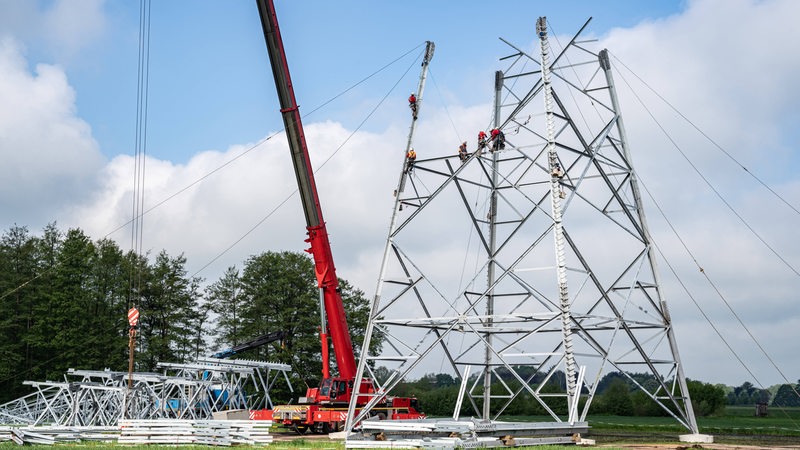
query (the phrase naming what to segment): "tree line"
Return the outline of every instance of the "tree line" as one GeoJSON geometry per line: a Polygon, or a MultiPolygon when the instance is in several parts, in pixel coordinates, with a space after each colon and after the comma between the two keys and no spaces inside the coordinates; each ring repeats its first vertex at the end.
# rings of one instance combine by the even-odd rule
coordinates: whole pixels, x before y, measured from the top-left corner
{"type": "MultiPolygon", "coordinates": [[[[695,415],[700,416],[723,415],[726,406],[751,406],[761,403],[776,407],[800,407],[800,380],[795,384],[785,384],[773,386],[768,389],[759,389],[749,382],[744,382],[741,386],[733,387],[694,380],[686,380],[695,415]]],[[[658,385],[658,380],[650,373],[633,373],[609,372],[598,382],[594,398],[590,408],[591,414],[627,416],[666,416],[670,414],[645,394],[636,384],[651,390],[658,385]]],[[[461,379],[442,373],[430,373],[417,380],[400,385],[396,395],[417,397],[425,412],[432,416],[451,416],[454,410],[461,379]]],[[[522,394],[503,410],[505,416],[544,416],[548,414],[544,407],[530,396],[522,394]]],[[[527,374],[522,377],[530,379],[532,388],[542,387],[541,392],[565,392],[566,378],[562,371],[557,371],[546,382],[542,374],[527,374]]],[[[518,381],[501,368],[497,373],[503,381],[492,385],[492,392],[504,392],[507,386],[515,390],[519,385],[518,381]]],[[[553,397],[544,400],[549,408],[558,414],[565,415],[567,411],[566,399],[553,397]]],[[[467,400],[462,403],[460,414],[464,417],[474,416],[480,413],[482,399],[476,398],[477,412],[467,400]]],[[[379,380],[390,375],[388,369],[379,367],[373,371],[379,380]]],[[[497,413],[502,403],[492,404],[493,413],[497,413]]],[[[520,373],[525,374],[529,367],[514,367],[520,373]]],[[[474,375],[466,382],[471,386],[478,375],[474,375]]]]}
{"type": "MultiPolygon", "coordinates": [[[[295,252],[266,252],[250,256],[239,270],[232,266],[217,280],[210,282],[187,273],[185,257],[161,251],[153,256],[124,251],[111,239],[92,240],[80,229],[61,230],[52,223],[36,236],[23,226],[13,226],[0,236],[0,403],[19,397],[30,391],[22,382],[26,380],[62,380],[68,368],[128,371],[128,333],[127,310],[135,305],[141,313],[136,335],[135,366],[136,371],[155,371],[157,362],[188,362],[274,331],[285,331],[285,337],[281,341],[243,352],[239,357],[292,364],[294,377],[293,386],[316,385],[321,375],[319,304],[313,263],[307,255],[295,252]]],[[[369,305],[363,293],[345,280],[339,282],[351,331],[366,327],[369,305]]],[[[355,350],[360,348],[364,333],[352,333],[355,350]]],[[[373,349],[379,350],[380,343],[377,339],[373,349]]]]}
{"type": "MultiPolygon", "coordinates": [[[[0,403],[28,394],[24,380],[62,380],[68,368],[128,370],[128,327],[126,311],[134,305],[142,312],[137,330],[136,371],[154,371],[158,362],[188,362],[271,332],[284,331],[282,339],[235,356],[291,364],[293,386],[317,386],[322,371],[319,335],[319,302],[313,263],[308,255],[297,252],[265,252],[248,257],[240,269],[229,267],[220,278],[212,282],[187,274],[185,257],[161,251],[154,256],[124,251],[111,239],[92,240],[80,229],[61,230],[51,223],[37,237],[24,226],[12,226],[0,238],[0,403]]],[[[747,381],[737,388],[689,380],[689,389],[697,415],[718,414],[725,405],[751,405],[765,403],[776,406],[800,406],[800,382],[760,390],[747,381]]],[[[623,374],[612,371],[598,383],[592,412],[625,415],[660,415],[667,414],[638,389],[630,378],[644,386],[655,382],[650,374],[623,374]]],[[[420,379],[400,384],[395,395],[418,397],[425,411],[431,416],[452,414],[460,380],[447,374],[427,374],[420,379]]],[[[370,306],[362,291],[340,278],[340,286],[356,355],[360,351],[370,306]]],[[[544,408],[528,396],[522,396],[503,412],[510,415],[544,415],[544,408]]],[[[550,378],[542,390],[563,391],[564,373],[550,378]]],[[[290,401],[289,392],[272,392],[276,401],[290,401]]],[[[462,407],[464,416],[474,415],[471,404],[465,401],[462,407]]],[[[372,340],[372,351],[380,352],[381,338],[372,340]]],[[[374,369],[378,381],[389,370],[379,367],[374,369]]],[[[566,404],[547,405],[557,412],[566,408],[566,404]]],[[[531,373],[532,384],[544,382],[531,373]]],[[[517,381],[510,376],[504,382],[511,386],[517,381]]]]}
{"type": "MultiPolygon", "coordinates": [[[[623,374],[619,372],[609,372],[599,381],[590,410],[592,414],[631,416],[666,416],[670,414],[644,393],[636,384],[649,388],[657,386],[658,382],[652,374],[641,373],[623,374]]],[[[425,412],[432,416],[452,416],[455,407],[461,379],[440,373],[425,375],[418,380],[401,385],[396,395],[413,396],[418,398],[425,412]]],[[[567,414],[567,403],[564,397],[543,397],[544,406],[530,395],[522,394],[507,405],[502,402],[491,403],[492,414],[497,414],[502,407],[503,416],[549,416],[547,408],[562,416],[567,414]]],[[[722,387],[688,379],[688,387],[695,413],[700,416],[722,414],[726,401],[722,387]]],[[[566,375],[558,370],[546,380],[543,373],[523,377],[530,380],[531,387],[543,393],[563,393],[566,388],[566,375]]],[[[492,392],[505,392],[507,387],[516,392],[520,382],[505,370],[497,370],[500,380],[492,385],[492,392]]],[[[476,409],[466,399],[461,403],[460,416],[467,417],[479,415],[482,407],[481,390],[477,389],[475,401],[476,409]]],[[[388,375],[388,371],[380,367],[373,372],[378,379],[388,375]]],[[[519,373],[523,373],[531,367],[514,367],[519,373]]],[[[471,386],[478,375],[474,375],[466,382],[471,386]]],[[[586,398],[582,396],[580,408],[584,407],[586,398]]]]}

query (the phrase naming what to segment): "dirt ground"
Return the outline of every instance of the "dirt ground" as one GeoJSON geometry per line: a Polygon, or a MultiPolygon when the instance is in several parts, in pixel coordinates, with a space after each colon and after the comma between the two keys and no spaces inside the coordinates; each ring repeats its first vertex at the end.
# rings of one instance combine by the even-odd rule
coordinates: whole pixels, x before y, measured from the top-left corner
{"type": "MultiPolygon", "coordinates": [[[[640,450],[691,450],[695,449],[699,450],[703,449],[708,450],[800,450],[800,441],[796,444],[774,446],[721,444],[714,443],[708,444],[669,443],[651,444],[621,444],[617,443],[611,444],[604,444],[600,443],[593,446],[589,446],[586,448],[609,449],[640,450]]],[[[283,442],[289,442],[301,439],[314,442],[323,445],[326,441],[332,443],[331,447],[342,445],[344,441],[338,440],[331,440],[327,435],[315,434],[308,434],[301,436],[293,432],[273,432],[274,442],[278,443],[283,442]]],[[[581,446],[576,446],[576,450],[583,447],[581,446]]]]}
{"type": "Polygon", "coordinates": [[[800,449],[800,444],[787,446],[764,446],[742,445],[718,444],[699,444],[689,445],[683,443],[679,444],[622,444],[596,445],[595,448],[619,448],[633,450],[678,450],[695,449],[718,450],[795,450],[800,449]]]}

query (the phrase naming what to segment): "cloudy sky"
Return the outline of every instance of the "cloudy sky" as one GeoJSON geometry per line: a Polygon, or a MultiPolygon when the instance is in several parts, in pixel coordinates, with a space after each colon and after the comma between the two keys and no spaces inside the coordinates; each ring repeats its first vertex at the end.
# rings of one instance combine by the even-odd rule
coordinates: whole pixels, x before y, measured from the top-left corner
{"type": "MultiPolygon", "coordinates": [[[[793,22],[800,13],[800,3],[791,0],[595,1],[547,2],[511,1],[489,5],[485,2],[361,2],[277,2],[278,15],[304,123],[340,276],[373,295],[409,122],[405,98],[416,85],[419,65],[415,60],[425,40],[436,42],[417,149],[424,156],[449,153],[483,127],[491,113],[493,74],[507,48],[498,38],[532,49],[536,17],[546,15],[557,46],[593,17],[583,36],[612,53],[634,160],[645,189],[645,203],[654,238],[666,258],[660,266],[687,377],[736,385],[749,381],[766,386],[800,379],[797,344],[800,340],[800,246],[798,242],[800,195],[797,80],[800,76],[800,31],[793,22]]],[[[144,217],[143,248],[187,255],[189,272],[213,281],[229,266],[240,266],[248,256],[265,250],[303,250],[305,228],[294,177],[284,136],[263,140],[281,130],[282,124],[255,1],[155,2],[151,10],[147,111],[145,207],[157,206],[144,217]]],[[[35,232],[54,220],[60,228],[79,227],[95,238],[109,236],[129,249],[131,215],[136,131],[139,12],[137,2],[90,0],[77,2],[0,0],[0,228],[23,224],[35,232]]]]}

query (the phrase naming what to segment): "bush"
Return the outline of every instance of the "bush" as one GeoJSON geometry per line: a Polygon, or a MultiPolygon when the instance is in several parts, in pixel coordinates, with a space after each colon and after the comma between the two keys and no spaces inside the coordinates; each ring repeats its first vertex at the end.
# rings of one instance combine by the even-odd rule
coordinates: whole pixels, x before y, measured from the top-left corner
{"type": "Polygon", "coordinates": [[[598,412],[602,412],[608,414],[623,416],[629,416],[634,414],[634,408],[628,385],[624,380],[618,378],[613,380],[602,395],[598,412]]]}
{"type": "Polygon", "coordinates": [[[721,387],[711,384],[687,379],[687,383],[695,414],[699,416],[703,416],[718,415],[724,413],[726,401],[726,393],[721,387]]]}

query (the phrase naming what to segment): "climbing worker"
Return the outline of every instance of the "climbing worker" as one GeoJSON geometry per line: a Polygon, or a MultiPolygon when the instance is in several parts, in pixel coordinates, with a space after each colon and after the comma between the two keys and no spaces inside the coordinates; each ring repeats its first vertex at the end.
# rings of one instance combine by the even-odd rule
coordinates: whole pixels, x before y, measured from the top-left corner
{"type": "Polygon", "coordinates": [[[484,131],[480,131],[478,134],[478,147],[482,152],[483,153],[483,149],[486,147],[487,135],[484,131]]]}
{"type": "Polygon", "coordinates": [[[563,178],[564,174],[563,170],[558,162],[557,161],[554,165],[553,170],[552,168],[551,176],[556,177],[560,179],[563,178]]]}
{"type": "Polygon", "coordinates": [[[408,98],[409,106],[412,112],[412,116],[416,121],[417,117],[417,100],[415,94],[412,92],[408,98]]]}
{"type": "Polygon", "coordinates": [[[413,148],[410,148],[406,155],[407,161],[406,173],[411,173],[413,169],[414,163],[417,157],[416,153],[413,148]]]}
{"type": "Polygon", "coordinates": [[[504,134],[501,130],[495,128],[491,130],[491,140],[493,143],[491,151],[493,152],[495,151],[504,149],[505,145],[504,143],[505,139],[504,134]]]}
{"type": "Polygon", "coordinates": [[[468,159],[467,144],[466,140],[459,146],[459,150],[458,154],[462,164],[468,159]]]}

